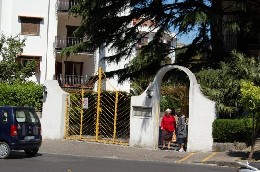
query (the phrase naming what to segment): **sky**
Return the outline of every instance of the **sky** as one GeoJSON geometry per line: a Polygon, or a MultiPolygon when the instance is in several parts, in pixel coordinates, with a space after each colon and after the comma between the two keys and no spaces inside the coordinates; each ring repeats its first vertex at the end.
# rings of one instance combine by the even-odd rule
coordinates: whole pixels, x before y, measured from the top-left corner
{"type": "Polygon", "coordinates": [[[186,44],[186,45],[191,43],[195,37],[197,32],[198,31],[191,31],[190,33],[183,35],[185,34],[181,35],[177,35],[177,43],[181,43],[186,44]]]}

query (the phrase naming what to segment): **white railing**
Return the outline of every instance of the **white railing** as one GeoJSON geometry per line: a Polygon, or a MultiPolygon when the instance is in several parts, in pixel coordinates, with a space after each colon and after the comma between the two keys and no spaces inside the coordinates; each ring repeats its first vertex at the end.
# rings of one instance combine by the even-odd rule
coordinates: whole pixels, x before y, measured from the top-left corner
{"type": "Polygon", "coordinates": [[[61,49],[71,46],[73,46],[82,42],[83,42],[83,38],[73,37],[60,37],[56,36],[55,41],[55,48],[57,49],[61,49]]]}
{"type": "Polygon", "coordinates": [[[57,80],[60,86],[65,87],[79,87],[81,85],[86,85],[88,80],[91,77],[86,76],[76,75],[55,75],[54,78],[54,80],[57,80]]]}
{"type": "Polygon", "coordinates": [[[58,0],[57,3],[57,7],[58,11],[65,12],[69,11],[71,7],[77,4],[78,3],[74,0],[58,0]]]}

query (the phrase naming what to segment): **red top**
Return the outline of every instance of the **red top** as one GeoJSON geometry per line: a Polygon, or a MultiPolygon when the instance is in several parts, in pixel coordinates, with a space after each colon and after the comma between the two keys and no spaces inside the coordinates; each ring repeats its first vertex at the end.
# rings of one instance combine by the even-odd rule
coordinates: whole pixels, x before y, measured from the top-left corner
{"type": "Polygon", "coordinates": [[[171,132],[175,131],[176,126],[176,122],[175,117],[171,115],[169,116],[164,115],[161,122],[161,126],[162,130],[165,130],[171,132]]]}

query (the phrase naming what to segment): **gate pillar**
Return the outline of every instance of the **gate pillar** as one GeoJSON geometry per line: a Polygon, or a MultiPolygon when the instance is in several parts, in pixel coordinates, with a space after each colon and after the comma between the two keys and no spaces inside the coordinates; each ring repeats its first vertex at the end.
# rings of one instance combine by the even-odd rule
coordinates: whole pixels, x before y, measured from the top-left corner
{"type": "Polygon", "coordinates": [[[188,136],[187,151],[211,151],[213,146],[212,129],[212,124],[216,116],[215,111],[215,102],[208,99],[202,94],[200,90],[200,86],[197,82],[195,75],[187,68],[181,66],[175,65],[168,65],[159,70],[156,75],[153,81],[147,88],[140,96],[132,96],[131,99],[130,126],[130,146],[143,147],[143,148],[156,149],[158,148],[159,126],[160,103],[161,91],[161,85],[163,76],[169,71],[173,69],[177,69],[181,70],[186,73],[189,78],[190,82],[189,93],[189,113],[188,132],[188,136]]]}

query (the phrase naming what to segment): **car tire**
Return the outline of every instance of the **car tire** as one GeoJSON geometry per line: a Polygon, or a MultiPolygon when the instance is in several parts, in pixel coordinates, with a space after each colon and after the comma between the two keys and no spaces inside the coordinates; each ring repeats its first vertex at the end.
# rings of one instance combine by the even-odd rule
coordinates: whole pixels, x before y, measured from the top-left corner
{"type": "Polygon", "coordinates": [[[31,156],[35,156],[38,152],[39,149],[27,149],[23,151],[27,154],[27,155],[33,157],[31,156]]]}
{"type": "Polygon", "coordinates": [[[0,159],[4,159],[8,157],[10,155],[11,151],[10,147],[9,146],[6,142],[0,142],[0,159]]]}

